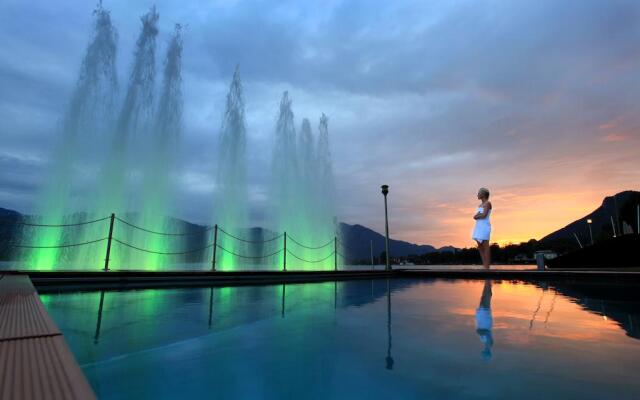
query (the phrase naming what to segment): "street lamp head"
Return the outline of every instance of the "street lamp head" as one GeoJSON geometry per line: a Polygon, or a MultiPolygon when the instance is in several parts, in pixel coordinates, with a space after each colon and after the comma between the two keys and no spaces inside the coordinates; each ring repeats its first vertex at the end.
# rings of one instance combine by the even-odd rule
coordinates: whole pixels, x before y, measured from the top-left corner
{"type": "Polygon", "coordinates": [[[382,185],[381,188],[382,193],[385,197],[388,194],[389,190],[388,191],[389,186],[387,185],[382,185]]]}
{"type": "Polygon", "coordinates": [[[592,220],[591,219],[587,219],[587,223],[590,224],[592,224],[592,220]]]}

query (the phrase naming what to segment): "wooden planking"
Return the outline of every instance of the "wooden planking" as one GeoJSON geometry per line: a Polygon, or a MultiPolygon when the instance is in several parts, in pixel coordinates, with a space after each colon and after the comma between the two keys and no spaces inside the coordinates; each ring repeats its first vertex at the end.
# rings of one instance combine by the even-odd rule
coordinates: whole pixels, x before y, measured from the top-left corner
{"type": "Polygon", "coordinates": [[[0,297],[6,293],[25,294],[32,294],[36,292],[36,291],[30,280],[27,275],[4,274],[6,275],[0,275],[0,297]]]}
{"type": "Polygon", "coordinates": [[[0,399],[96,399],[95,395],[65,342],[61,333],[46,311],[28,277],[17,275],[0,275],[0,399]]]}
{"type": "Polygon", "coordinates": [[[5,275],[0,281],[0,341],[29,337],[60,335],[60,331],[51,319],[45,309],[28,277],[16,275],[5,275]]]}
{"type": "Polygon", "coordinates": [[[62,336],[50,336],[0,342],[0,398],[5,399],[94,399],[95,395],[69,350],[62,336]]]}

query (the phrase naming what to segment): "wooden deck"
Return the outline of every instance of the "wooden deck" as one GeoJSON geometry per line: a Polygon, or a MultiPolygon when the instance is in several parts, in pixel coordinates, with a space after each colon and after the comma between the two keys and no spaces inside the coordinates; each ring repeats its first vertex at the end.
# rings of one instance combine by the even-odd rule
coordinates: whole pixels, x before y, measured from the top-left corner
{"type": "Polygon", "coordinates": [[[0,399],[95,399],[94,393],[76,362],[56,324],[51,320],[34,287],[26,275],[0,275],[0,399]]]}

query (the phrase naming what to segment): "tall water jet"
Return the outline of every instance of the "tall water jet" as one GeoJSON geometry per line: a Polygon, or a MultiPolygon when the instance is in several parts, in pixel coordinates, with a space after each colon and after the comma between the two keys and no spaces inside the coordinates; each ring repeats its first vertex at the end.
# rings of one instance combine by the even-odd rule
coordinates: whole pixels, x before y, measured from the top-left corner
{"type": "MultiPolygon", "coordinates": [[[[285,91],[280,104],[280,110],[275,132],[275,142],[272,166],[272,180],[270,197],[273,219],[273,229],[279,232],[287,231],[287,259],[290,266],[297,269],[309,269],[313,268],[328,269],[334,267],[333,252],[333,239],[335,235],[333,216],[327,217],[327,212],[318,212],[319,208],[323,208],[333,194],[331,186],[321,186],[325,180],[319,180],[318,161],[330,156],[328,149],[328,126],[326,116],[322,119],[320,129],[321,138],[316,146],[314,144],[309,121],[303,123],[299,140],[296,140],[294,117],[289,96],[285,91]]],[[[283,261],[281,257],[277,262],[276,266],[282,265],[283,261]]]]}
{"type": "Polygon", "coordinates": [[[333,197],[335,192],[331,162],[331,155],[329,143],[328,118],[322,114],[318,128],[318,138],[315,144],[308,119],[303,121],[297,149],[297,180],[293,181],[296,187],[295,191],[297,223],[286,229],[291,233],[291,239],[287,249],[292,249],[288,255],[294,258],[295,265],[304,269],[327,269],[334,268],[336,260],[332,253],[337,249],[333,239],[337,236],[335,213],[333,197]]]}
{"type": "MultiPolygon", "coordinates": [[[[305,222],[305,229],[298,232],[296,236],[298,241],[317,244],[316,239],[315,230],[313,226],[317,221],[317,206],[323,200],[318,197],[319,191],[316,184],[316,174],[317,176],[315,145],[310,122],[307,118],[303,118],[297,146],[298,172],[296,181],[297,189],[297,207],[305,222]]],[[[295,250],[305,250],[303,248],[295,250]]]]}
{"type": "MultiPolygon", "coordinates": [[[[130,154],[132,141],[136,150],[147,145],[143,140],[150,129],[153,112],[155,73],[155,60],[158,14],[154,6],[140,18],[142,26],[136,44],[133,61],[126,94],[112,136],[109,153],[98,179],[101,185],[94,200],[96,216],[102,216],[114,213],[121,217],[127,218],[126,212],[133,206],[133,199],[129,190],[135,176],[134,172],[139,172],[140,165],[137,154],[130,154]]],[[[120,245],[114,245],[111,252],[112,264],[122,268],[130,266],[134,252],[120,245]]],[[[95,263],[104,258],[103,254],[87,248],[77,252],[79,262],[95,263]]],[[[104,231],[92,227],[86,230],[86,238],[104,236],[104,231]]],[[[119,240],[132,241],[135,235],[129,228],[126,232],[118,231],[119,240]]]]}
{"type": "MultiPolygon", "coordinates": [[[[170,201],[172,195],[170,189],[170,174],[175,162],[176,151],[182,126],[182,113],[183,107],[181,67],[183,42],[181,25],[176,24],[174,33],[169,43],[164,64],[163,81],[154,122],[149,137],[145,139],[139,153],[143,161],[141,192],[141,209],[137,219],[138,225],[157,232],[175,232],[179,229],[168,216],[171,210],[170,201]]],[[[135,242],[141,244],[143,248],[150,249],[159,252],[175,252],[181,247],[182,241],[180,236],[166,236],[139,231],[141,238],[135,242]]],[[[136,253],[136,259],[130,261],[135,262],[136,268],[151,269],[158,269],[176,261],[174,256],[167,256],[150,253],[144,254],[136,253]]]]}
{"type": "MultiPolygon", "coordinates": [[[[334,179],[332,160],[332,156],[330,148],[328,117],[322,112],[319,122],[318,129],[318,138],[316,149],[315,169],[317,175],[315,189],[316,187],[315,199],[322,199],[317,205],[315,218],[318,222],[316,234],[323,236],[336,236],[340,240],[340,230],[337,221],[337,209],[334,196],[336,189],[334,179]]],[[[344,254],[338,247],[337,251],[344,254]]]]}
{"type": "MultiPolygon", "coordinates": [[[[298,202],[297,198],[298,170],[296,135],[294,117],[288,92],[284,91],[281,99],[278,118],[275,131],[275,143],[272,161],[272,178],[270,198],[273,223],[272,229],[277,232],[292,231],[298,219],[298,202]]],[[[277,263],[282,265],[282,254],[277,263]]]]}
{"type": "MultiPolygon", "coordinates": [[[[214,207],[214,221],[225,231],[232,235],[240,237],[246,235],[248,217],[247,212],[248,206],[246,142],[246,129],[244,103],[242,85],[239,72],[239,67],[236,67],[227,96],[225,111],[219,137],[217,172],[214,207]]],[[[247,254],[248,247],[245,243],[235,240],[227,234],[221,233],[218,237],[218,244],[225,249],[238,254],[247,254]]],[[[218,251],[217,262],[221,269],[235,269],[241,261],[227,251],[218,251]]]]}
{"type": "MultiPolygon", "coordinates": [[[[57,225],[78,222],[79,214],[72,214],[84,205],[85,199],[77,197],[74,186],[81,171],[91,169],[90,163],[94,160],[104,142],[104,135],[110,128],[117,88],[116,57],[117,33],[111,21],[110,13],[99,4],[94,12],[93,36],[85,52],[74,91],[62,121],[60,140],[52,157],[51,175],[46,181],[37,206],[37,214],[41,216],[40,223],[57,225]]],[[[26,242],[35,247],[58,246],[69,241],[77,241],[81,235],[79,227],[71,227],[67,229],[51,228],[27,229],[22,233],[26,242]]],[[[19,255],[27,268],[48,270],[67,263],[69,258],[67,252],[57,248],[36,248],[19,255]]],[[[84,187],[84,192],[95,191],[95,187],[84,187]]]]}
{"type": "Polygon", "coordinates": [[[298,148],[300,154],[299,165],[301,173],[301,180],[302,184],[310,189],[313,183],[315,172],[315,147],[313,135],[310,122],[308,118],[304,118],[302,122],[299,138],[298,148]]]}

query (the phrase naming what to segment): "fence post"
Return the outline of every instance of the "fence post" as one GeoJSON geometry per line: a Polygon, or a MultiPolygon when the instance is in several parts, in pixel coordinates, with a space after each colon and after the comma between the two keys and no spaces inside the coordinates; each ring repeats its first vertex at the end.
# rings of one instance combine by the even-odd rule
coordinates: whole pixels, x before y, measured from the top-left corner
{"type": "Polygon", "coordinates": [[[216,224],[215,223],[214,229],[214,239],[213,248],[212,267],[212,271],[216,272],[216,264],[217,244],[218,225],[216,224]]]}
{"type": "Polygon", "coordinates": [[[337,256],[338,258],[337,245],[337,237],[334,236],[334,268],[336,272],[338,269],[338,263],[337,256]]]}
{"type": "Polygon", "coordinates": [[[109,269],[109,265],[110,253],[112,241],[113,232],[115,217],[115,213],[112,213],[110,219],[110,223],[108,239],[106,253],[104,271],[108,271],[109,269]]]}
{"type": "Polygon", "coordinates": [[[283,266],[283,271],[284,271],[288,270],[286,268],[287,250],[287,246],[286,248],[287,242],[287,234],[285,230],[284,235],[284,244],[283,253],[284,257],[283,266]]]}

